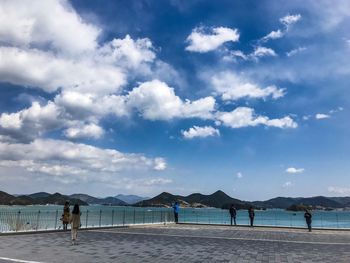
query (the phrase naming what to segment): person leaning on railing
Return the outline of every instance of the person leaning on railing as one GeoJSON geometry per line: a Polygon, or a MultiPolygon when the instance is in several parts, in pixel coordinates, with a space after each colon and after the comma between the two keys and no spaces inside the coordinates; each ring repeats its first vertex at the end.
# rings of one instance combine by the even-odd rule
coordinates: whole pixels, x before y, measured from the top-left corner
{"type": "Polygon", "coordinates": [[[176,201],[173,206],[174,214],[175,223],[178,223],[179,206],[179,203],[176,201]]]}
{"type": "Polygon", "coordinates": [[[72,214],[70,218],[71,230],[72,244],[75,245],[75,243],[77,240],[77,231],[81,224],[80,218],[81,214],[78,204],[75,204],[73,209],[72,214]]]}

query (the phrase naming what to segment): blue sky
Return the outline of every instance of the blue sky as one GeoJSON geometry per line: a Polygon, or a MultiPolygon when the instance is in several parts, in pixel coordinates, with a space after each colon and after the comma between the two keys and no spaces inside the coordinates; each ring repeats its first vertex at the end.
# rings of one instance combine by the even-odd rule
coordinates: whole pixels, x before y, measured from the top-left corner
{"type": "Polygon", "coordinates": [[[280,196],[350,196],[349,164],[350,150],[349,133],[350,19],[350,5],[348,1],[292,1],[283,4],[276,1],[203,1],[198,0],[140,1],[11,1],[1,0],[0,11],[0,180],[1,190],[13,193],[28,193],[42,191],[70,194],[80,192],[98,196],[116,195],[120,193],[150,196],[166,191],[176,194],[187,194],[198,192],[209,194],[219,189],[234,197],[247,200],[260,200],[280,196]]]}

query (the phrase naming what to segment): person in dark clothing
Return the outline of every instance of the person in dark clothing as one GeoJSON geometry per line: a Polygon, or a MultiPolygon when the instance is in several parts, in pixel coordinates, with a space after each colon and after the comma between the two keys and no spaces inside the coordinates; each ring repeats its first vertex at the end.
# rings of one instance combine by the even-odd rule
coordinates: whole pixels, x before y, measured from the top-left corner
{"type": "Polygon", "coordinates": [[[304,217],[306,221],[307,226],[310,233],[312,230],[311,224],[312,222],[312,215],[306,208],[305,210],[304,217]]]}
{"type": "Polygon", "coordinates": [[[237,215],[236,209],[233,204],[230,206],[229,212],[231,217],[231,225],[233,225],[233,221],[235,226],[236,224],[236,213],[237,215]]]}
{"type": "Polygon", "coordinates": [[[178,202],[175,202],[173,206],[174,213],[175,223],[178,223],[179,206],[178,202]]]}
{"type": "Polygon", "coordinates": [[[253,227],[254,219],[255,214],[254,211],[253,207],[250,207],[248,211],[248,213],[250,221],[250,226],[253,227]]]}

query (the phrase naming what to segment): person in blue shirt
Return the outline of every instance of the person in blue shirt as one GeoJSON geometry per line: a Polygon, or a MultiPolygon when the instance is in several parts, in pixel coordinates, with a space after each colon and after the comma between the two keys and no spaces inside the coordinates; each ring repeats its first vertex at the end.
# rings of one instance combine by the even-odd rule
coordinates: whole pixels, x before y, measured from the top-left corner
{"type": "Polygon", "coordinates": [[[178,223],[179,206],[178,202],[175,202],[173,206],[174,213],[175,223],[178,223]]]}

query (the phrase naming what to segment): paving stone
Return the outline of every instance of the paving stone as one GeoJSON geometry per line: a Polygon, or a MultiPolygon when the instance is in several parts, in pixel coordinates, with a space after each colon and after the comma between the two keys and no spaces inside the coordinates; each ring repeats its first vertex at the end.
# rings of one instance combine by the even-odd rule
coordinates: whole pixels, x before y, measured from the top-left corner
{"type": "MultiPolygon", "coordinates": [[[[304,230],[288,229],[245,228],[241,227],[218,226],[178,225],[138,227],[108,229],[84,230],[79,231],[79,240],[77,245],[71,245],[69,232],[62,232],[4,236],[0,236],[0,257],[5,257],[24,260],[49,263],[71,262],[75,263],[98,262],[150,262],[154,263],[161,262],[252,262],[288,262],[297,263],[350,262],[350,232],[342,231],[326,231],[322,230],[309,233],[304,230]]],[[[0,259],[0,263],[7,262],[0,259]]]]}

